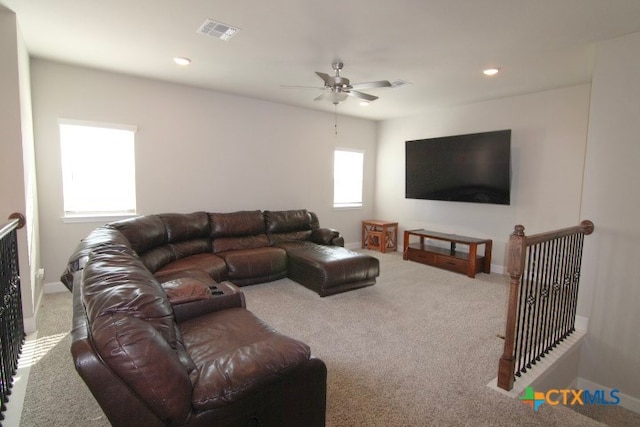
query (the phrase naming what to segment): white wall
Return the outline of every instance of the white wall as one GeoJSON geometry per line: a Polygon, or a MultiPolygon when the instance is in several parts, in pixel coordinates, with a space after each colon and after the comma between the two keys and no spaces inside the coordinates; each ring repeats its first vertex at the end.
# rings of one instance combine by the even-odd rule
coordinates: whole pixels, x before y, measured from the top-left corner
{"type": "Polygon", "coordinates": [[[63,208],[58,123],[59,118],[137,125],[136,145],[137,205],[140,214],[199,211],[226,212],[245,209],[277,210],[305,208],[318,213],[321,225],[339,229],[347,242],[360,242],[360,221],[373,214],[373,177],[375,164],[376,122],[340,116],[338,120],[338,137],[334,131],[334,115],[189,87],[62,64],[35,58],[32,62],[32,83],[42,242],[42,261],[46,271],[46,282],[55,282],[65,267],[67,259],[78,242],[100,223],[69,224],[62,221],[63,208]],[[333,187],[333,151],[336,146],[365,150],[365,209],[335,212],[332,207],[333,187]]]}
{"type": "Polygon", "coordinates": [[[25,329],[29,332],[35,330],[35,316],[37,273],[39,265],[37,194],[35,187],[35,170],[31,115],[29,65],[28,56],[16,22],[16,17],[13,12],[0,5],[0,75],[0,152],[0,224],[4,224],[11,213],[18,212],[26,217],[26,226],[17,232],[19,250],[21,283],[25,329]]]}
{"type": "Polygon", "coordinates": [[[585,248],[578,314],[589,317],[589,327],[581,358],[580,376],[588,380],[607,387],[620,389],[622,393],[635,399],[636,410],[640,411],[640,298],[640,229],[638,219],[640,208],[640,166],[640,55],[640,33],[599,44],[593,78],[582,210],[585,217],[595,221],[595,231],[585,248]]]}
{"type": "Polygon", "coordinates": [[[422,115],[384,121],[380,124],[375,189],[375,213],[379,219],[398,221],[401,229],[425,228],[440,231],[493,239],[493,264],[499,268],[504,266],[506,243],[516,224],[524,224],[527,235],[579,224],[580,220],[580,203],[589,103],[590,85],[581,85],[572,87],[437,110],[422,115]],[[512,186],[510,206],[405,199],[405,141],[451,135],[489,131],[512,128],[512,186]]]}

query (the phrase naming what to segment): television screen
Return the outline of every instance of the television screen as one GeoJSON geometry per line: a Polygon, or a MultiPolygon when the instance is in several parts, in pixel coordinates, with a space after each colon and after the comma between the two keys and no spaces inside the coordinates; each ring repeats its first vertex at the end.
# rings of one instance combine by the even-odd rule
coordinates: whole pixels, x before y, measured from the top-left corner
{"type": "Polygon", "coordinates": [[[511,164],[510,155],[511,129],[489,132],[451,136],[410,141],[406,141],[406,198],[510,205],[511,164]]]}

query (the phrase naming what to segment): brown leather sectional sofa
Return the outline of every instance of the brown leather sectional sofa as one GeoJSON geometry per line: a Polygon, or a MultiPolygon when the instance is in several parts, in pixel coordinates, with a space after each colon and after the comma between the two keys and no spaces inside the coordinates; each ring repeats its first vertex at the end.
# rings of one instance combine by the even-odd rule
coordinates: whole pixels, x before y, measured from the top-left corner
{"type": "Polygon", "coordinates": [[[345,249],[343,240],[335,230],[320,228],[316,215],[305,210],[290,211],[248,211],[228,213],[206,213],[149,215],[108,224],[95,230],[78,245],[61,279],[73,292],[74,308],[71,352],[78,371],[113,425],[120,426],[246,426],[324,426],[326,399],[326,366],[320,359],[314,358],[306,344],[278,333],[247,310],[240,286],[289,277],[323,296],[374,284],[379,271],[378,259],[345,249]]]}

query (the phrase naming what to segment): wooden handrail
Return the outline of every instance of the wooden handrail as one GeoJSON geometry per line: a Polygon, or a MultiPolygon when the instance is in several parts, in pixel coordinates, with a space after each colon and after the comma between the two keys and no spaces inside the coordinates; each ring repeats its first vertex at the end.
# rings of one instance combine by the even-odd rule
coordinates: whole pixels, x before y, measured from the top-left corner
{"type": "Polygon", "coordinates": [[[15,229],[19,229],[23,228],[26,222],[25,218],[22,214],[18,213],[12,213],[9,217],[10,221],[8,222],[0,228],[0,239],[4,238],[8,234],[15,229]]]}
{"type": "MultiPolygon", "coordinates": [[[[580,233],[587,235],[592,234],[595,228],[593,222],[588,220],[584,220],[577,226],[565,228],[543,233],[532,235],[526,237],[527,246],[533,245],[563,237],[580,233]]],[[[524,231],[524,227],[520,226],[523,229],[524,231]]]]}

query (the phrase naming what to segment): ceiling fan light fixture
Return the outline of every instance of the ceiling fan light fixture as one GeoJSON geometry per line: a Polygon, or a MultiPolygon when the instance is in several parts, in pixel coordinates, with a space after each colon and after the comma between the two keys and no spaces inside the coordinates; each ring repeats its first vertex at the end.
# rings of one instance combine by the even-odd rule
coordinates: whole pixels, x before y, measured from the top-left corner
{"type": "Polygon", "coordinates": [[[359,105],[363,107],[366,107],[370,105],[370,102],[368,101],[364,101],[364,100],[360,102],[359,105]]]}
{"type": "Polygon", "coordinates": [[[344,101],[348,98],[348,94],[343,92],[332,92],[331,95],[331,101],[333,104],[337,104],[344,101]]]}
{"type": "Polygon", "coordinates": [[[500,69],[498,68],[489,68],[484,70],[483,69],[483,74],[485,74],[487,76],[493,76],[499,73],[500,69]]]}

